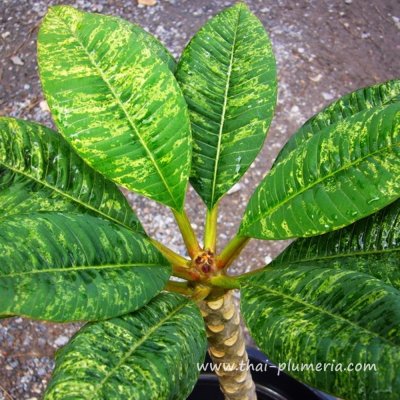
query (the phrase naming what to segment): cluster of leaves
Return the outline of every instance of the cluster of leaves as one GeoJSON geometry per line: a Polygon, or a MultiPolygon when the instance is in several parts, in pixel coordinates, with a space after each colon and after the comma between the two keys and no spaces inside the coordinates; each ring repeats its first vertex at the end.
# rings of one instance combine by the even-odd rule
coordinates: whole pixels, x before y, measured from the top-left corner
{"type": "MultiPolygon", "coordinates": [[[[0,317],[18,315],[49,321],[90,321],[57,356],[56,369],[45,398],[185,399],[198,378],[196,364],[203,361],[207,344],[202,318],[196,305],[189,298],[163,290],[173,272],[170,263],[147,236],[117,184],[169,206],[178,217],[183,215],[185,195],[189,180],[213,215],[221,198],[244,174],[262,147],[274,111],[277,89],[275,64],[270,41],[260,21],[241,3],[212,18],[194,37],[184,51],[178,65],[160,43],[141,28],[117,18],[80,12],[65,6],[51,8],[41,26],[38,41],[40,76],[45,94],[59,133],[34,123],[7,118],[0,118],[0,317]]],[[[274,165],[251,198],[236,239],[239,244],[248,238],[281,239],[300,237],[268,267],[257,273],[240,277],[243,315],[257,344],[276,361],[309,362],[375,363],[379,371],[358,372],[309,371],[296,373],[305,382],[348,399],[395,399],[400,391],[400,274],[399,269],[400,179],[400,81],[391,81],[347,94],[304,124],[282,149],[274,165]]]]}

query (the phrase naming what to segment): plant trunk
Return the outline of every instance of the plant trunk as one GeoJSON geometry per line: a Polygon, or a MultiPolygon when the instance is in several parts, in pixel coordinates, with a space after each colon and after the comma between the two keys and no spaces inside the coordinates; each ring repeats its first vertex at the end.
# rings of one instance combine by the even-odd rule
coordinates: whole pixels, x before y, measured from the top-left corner
{"type": "Polygon", "coordinates": [[[228,291],[223,295],[214,299],[201,302],[200,307],[206,325],[209,347],[209,353],[212,360],[216,367],[215,371],[219,379],[221,389],[224,394],[226,400],[257,400],[255,386],[248,365],[248,357],[245,344],[243,330],[240,324],[240,318],[239,311],[233,300],[233,291],[228,291]]]}

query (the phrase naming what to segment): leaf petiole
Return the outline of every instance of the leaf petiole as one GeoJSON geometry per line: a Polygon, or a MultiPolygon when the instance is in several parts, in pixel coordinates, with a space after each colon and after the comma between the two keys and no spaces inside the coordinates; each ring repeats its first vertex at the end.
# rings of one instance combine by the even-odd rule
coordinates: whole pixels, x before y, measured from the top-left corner
{"type": "Polygon", "coordinates": [[[172,272],[173,276],[190,281],[199,281],[200,277],[199,273],[192,268],[179,266],[173,265],[172,268],[172,272]]]}
{"type": "Polygon", "coordinates": [[[204,240],[204,248],[210,250],[214,253],[216,252],[217,229],[218,206],[218,202],[211,210],[207,210],[205,227],[204,240]]]}
{"type": "Polygon", "coordinates": [[[166,246],[156,240],[152,238],[149,238],[151,242],[161,253],[171,264],[187,268],[191,267],[190,266],[190,260],[187,259],[178,254],[166,246]]]}
{"type": "Polygon", "coordinates": [[[209,283],[210,283],[214,286],[226,289],[240,289],[240,284],[239,280],[235,277],[224,275],[218,275],[210,278],[209,283]]]}
{"type": "Polygon", "coordinates": [[[190,257],[193,259],[201,250],[195,234],[188,217],[185,211],[179,212],[172,209],[175,218],[182,235],[185,244],[190,257]]]}
{"type": "Polygon", "coordinates": [[[189,287],[188,286],[187,282],[181,282],[175,281],[169,280],[171,281],[168,281],[165,287],[165,290],[172,292],[178,293],[189,296],[192,296],[194,292],[194,289],[189,287]]]}
{"type": "Polygon", "coordinates": [[[251,239],[247,237],[241,237],[236,235],[227,245],[223,250],[219,256],[217,260],[217,268],[226,270],[230,265],[239,255],[244,248],[251,239]]]}

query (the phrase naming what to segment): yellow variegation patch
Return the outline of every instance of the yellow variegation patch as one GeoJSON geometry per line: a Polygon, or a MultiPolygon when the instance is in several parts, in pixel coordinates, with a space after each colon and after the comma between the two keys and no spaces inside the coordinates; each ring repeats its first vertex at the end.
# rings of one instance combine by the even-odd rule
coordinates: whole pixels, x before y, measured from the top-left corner
{"type": "Polygon", "coordinates": [[[80,12],[72,7],[63,6],[50,8],[41,26],[38,39],[38,55],[41,79],[46,98],[60,132],[89,164],[116,183],[181,211],[184,201],[191,161],[191,138],[189,120],[186,103],[172,72],[173,64],[166,52],[156,40],[140,29],[118,18],[80,12]]]}

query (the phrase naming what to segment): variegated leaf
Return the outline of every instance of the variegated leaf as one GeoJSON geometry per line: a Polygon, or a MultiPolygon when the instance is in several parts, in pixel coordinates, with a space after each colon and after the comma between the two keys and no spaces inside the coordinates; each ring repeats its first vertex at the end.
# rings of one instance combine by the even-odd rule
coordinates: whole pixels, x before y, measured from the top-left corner
{"type": "Polygon", "coordinates": [[[128,203],[115,184],[107,180],[100,174],[96,172],[82,160],[59,134],[41,125],[11,118],[1,117],[0,122],[0,221],[12,215],[30,213],[40,211],[71,211],[90,214],[108,219],[129,228],[144,233],[143,229],[128,203]]]}
{"type": "Polygon", "coordinates": [[[340,270],[323,266],[266,267],[264,271],[243,282],[242,293],[242,312],[252,337],[260,348],[277,364],[291,364],[291,370],[287,372],[308,384],[347,400],[397,400],[400,392],[400,292],[375,278],[357,271],[340,270]],[[370,369],[354,370],[368,364],[370,369]]]}
{"type": "Polygon", "coordinates": [[[298,239],[293,243],[278,257],[274,261],[273,266],[280,266],[289,265],[293,268],[300,266],[324,266],[332,268],[360,271],[380,279],[395,288],[400,289],[400,199],[382,210],[347,227],[317,237],[298,239]]]}
{"type": "Polygon", "coordinates": [[[61,6],[50,9],[41,26],[38,39],[38,55],[42,85],[55,121],[61,132],[84,159],[97,170],[120,185],[165,204],[179,211],[183,205],[190,167],[191,151],[191,139],[188,113],[186,103],[178,85],[167,64],[155,54],[148,42],[134,32],[130,24],[117,18],[81,12],[71,7],[61,6]]]}
{"type": "Polygon", "coordinates": [[[239,234],[245,236],[263,239],[282,239],[297,237],[313,236],[343,227],[384,207],[400,197],[400,103],[395,103],[390,105],[360,112],[320,131],[308,140],[303,142],[281,162],[275,165],[261,183],[252,197],[246,211],[239,234]]]}
{"type": "MultiPolygon", "coordinates": [[[[173,74],[176,69],[176,61],[170,53],[157,38],[152,35],[146,31],[138,25],[134,24],[129,25],[128,21],[122,21],[126,26],[131,29],[132,33],[137,36],[137,40],[143,42],[148,49],[150,50],[153,56],[157,57],[166,64],[173,74]]],[[[111,16],[107,18],[112,18],[111,16]]],[[[117,20],[119,18],[114,18],[117,20]]]]}
{"type": "Polygon", "coordinates": [[[12,216],[0,223],[0,315],[20,315],[38,319],[57,321],[95,320],[108,318],[136,310],[145,304],[163,288],[170,275],[170,268],[168,263],[146,238],[119,225],[92,216],[67,213],[43,213],[12,216]]]}
{"type": "Polygon", "coordinates": [[[273,113],[276,101],[277,88],[275,62],[270,41],[261,23],[250,11],[244,3],[240,3],[215,16],[196,34],[184,51],[178,65],[176,76],[183,90],[190,112],[194,141],[191,183],[204,201],[209,209],[236,183],[252,163],[264,142],[273,113]]]}
{"type": "Polygon", "coordinates": [[[162,293],[148,304],[136,312],[106,321],[87,325],[77,333],[69,344],[59,351],[56,357],[56,368],[45,396],[46,400],[73,398],[96,400],[104,399],[123,400],[129,399],[142,400],[154,399],[173,400],[182,400],[187,398],[198,377],[198,364],[203,362],[207,345],[203,320],[196,305],[183,296],[170,293],[162,293]]]}
{"type": "Polygon", "coordinates": [[[328,126],[335,124],[361,111],[377,107],[399,101],[400,91],[400,80],[390,80],[372,86],[363,88],[348,94],[335,101],[311,118],[293,135],[282,149],[275,160],[275,164],[283,160],[292,151],[302,143],[328,126]]]}

